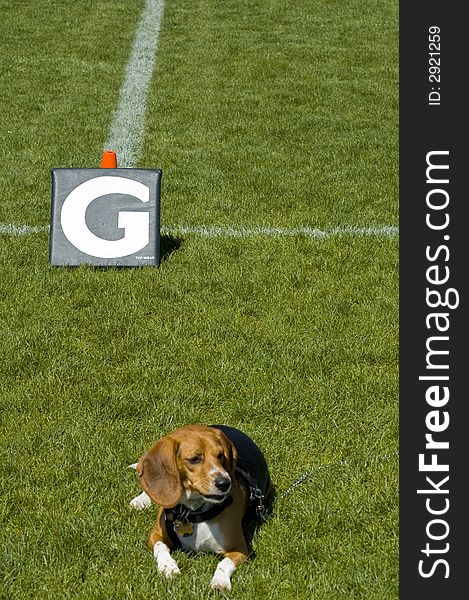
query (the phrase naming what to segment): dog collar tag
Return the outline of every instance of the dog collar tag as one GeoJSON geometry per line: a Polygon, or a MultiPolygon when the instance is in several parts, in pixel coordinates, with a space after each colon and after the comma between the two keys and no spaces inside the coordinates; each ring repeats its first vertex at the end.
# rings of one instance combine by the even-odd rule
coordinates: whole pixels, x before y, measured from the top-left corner
{"type": "Polygon", "coordinates": [[[190,522],[184,523],[177,521],[174,524],[176,532],[184,537],[186,537],[192,535],[193,531],[193,523],[190,522]]]}

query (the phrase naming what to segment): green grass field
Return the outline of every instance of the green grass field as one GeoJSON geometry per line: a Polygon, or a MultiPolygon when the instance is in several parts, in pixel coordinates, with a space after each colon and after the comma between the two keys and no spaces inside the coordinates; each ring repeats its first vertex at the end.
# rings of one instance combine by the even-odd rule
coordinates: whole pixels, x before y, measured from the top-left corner
{"type": "Polygon", "coordinates": [[[138,167],[163,168],[161,220],[164,230],[161,267],[133,269],[52,268],[48,261],[51,167],[98,167],[144,2],[117,0],[54,2],[47,0],[0,1],[0,82],[1,130],[0,159],[1,381],[1,599],[203,599],[217,596],[207,588],[218,559],[211,555],[177,555],[183,576],[169,583],[159,576],[146,543],[157,509],[137,513],[127,505],[140,486],[128,467],[159,437],[186,423],[223,423],[245,430],[264,450],[278,494],[311,469],[310,476],[274,506],[273,514],[254,537],[255,558],[235,572],[230,599],[395,599],[398,593],[398,236],[347,232],[347,228],[397,226],[398,178],[397,2],[381,0],[225,0],[166,0],[155,69],[147,104],[144,145],[138,167]],[[303,226],[343,232],[325,237],[250,235],[239,237],[200,235],[197,228],[294,228],[303,226]],[[9,225],[43,228],[27,235],[14,234],[9,225]],[[194,233],[180,233],[182,227],[196,227],[194,233]]]}

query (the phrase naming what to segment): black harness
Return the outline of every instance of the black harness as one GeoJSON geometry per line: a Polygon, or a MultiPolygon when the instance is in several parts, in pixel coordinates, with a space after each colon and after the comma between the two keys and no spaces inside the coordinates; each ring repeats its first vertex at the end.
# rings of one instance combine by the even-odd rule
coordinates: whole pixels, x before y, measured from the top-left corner
{"type": "MultiPolygon", "coordinates": [[[[265,502],[271,493],[272,487],[266,461],[262,453],[255,443],[245,434],[237,429],[220,425],[213,425],[212,427],[219,429],[227,436],[237,449],[238,459],[235,475],[243,481],[249,491],[247,516],[264,519],[267,513],[265,502]]],[[[181,504],[165,509],[163,515],[168,534],[176,548],[182,548],[178,533],[183,536],[191,536],[193,529],[193,524],[209,521],[219,515],[222,511],[233,503],[233,496],[228,496],[224,501],[200,510],[193,510],[181,504]]]]}

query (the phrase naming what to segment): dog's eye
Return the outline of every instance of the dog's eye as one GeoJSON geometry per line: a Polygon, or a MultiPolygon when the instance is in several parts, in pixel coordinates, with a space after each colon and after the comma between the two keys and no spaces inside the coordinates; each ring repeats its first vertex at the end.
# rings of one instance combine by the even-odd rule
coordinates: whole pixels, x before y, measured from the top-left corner
{"type": "Polygon", "coordinates": [[[223,461],[225,457],[223,452],[220,452],[217,457],[219,461],[223,461]]]}
{"type": "Polygon", "coordinates": [[[187,459],[187,461],[191,464],[197,464],[201,462],[201,456],[197,455],[187,459]]]}

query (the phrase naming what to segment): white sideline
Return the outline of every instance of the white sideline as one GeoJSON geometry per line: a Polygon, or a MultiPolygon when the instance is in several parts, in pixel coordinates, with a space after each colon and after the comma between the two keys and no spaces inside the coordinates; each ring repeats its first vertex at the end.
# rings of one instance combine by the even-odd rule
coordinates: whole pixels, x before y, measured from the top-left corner
{"type": "Polygon", "coordinates": [[[164,0],[146,0],[139,24],[126,70],[125,78],[121,88],[118,106],[114,114],[109,133],[104,149],[116,151],[119,168],[133,168],[139,156],[144,137],[144,126],[147,95],[151,79],[156,56],[156,52],[164,7],[164,0]]]}
{"type": "MultiPolygon", "coordinates": [[[[363,227],[359,226],[350,226],[336,227],[324,230],[306,226],[293,228],[267,227],[258,227],[250,228],[223,226],[175,226],[161,226],[160,230],[162,235],[193,235],[210,238],[246,238],[267,236],[272,237],[306,237],[319,239],[334,236],[363,236],[394,237],[398,235],[400,228],[388,225],[363,227]]],[[[48,226],[37,226],[6,224],[0,223],[0,235],[16,236],[33,234],[49,230],[48,226]]]]}

